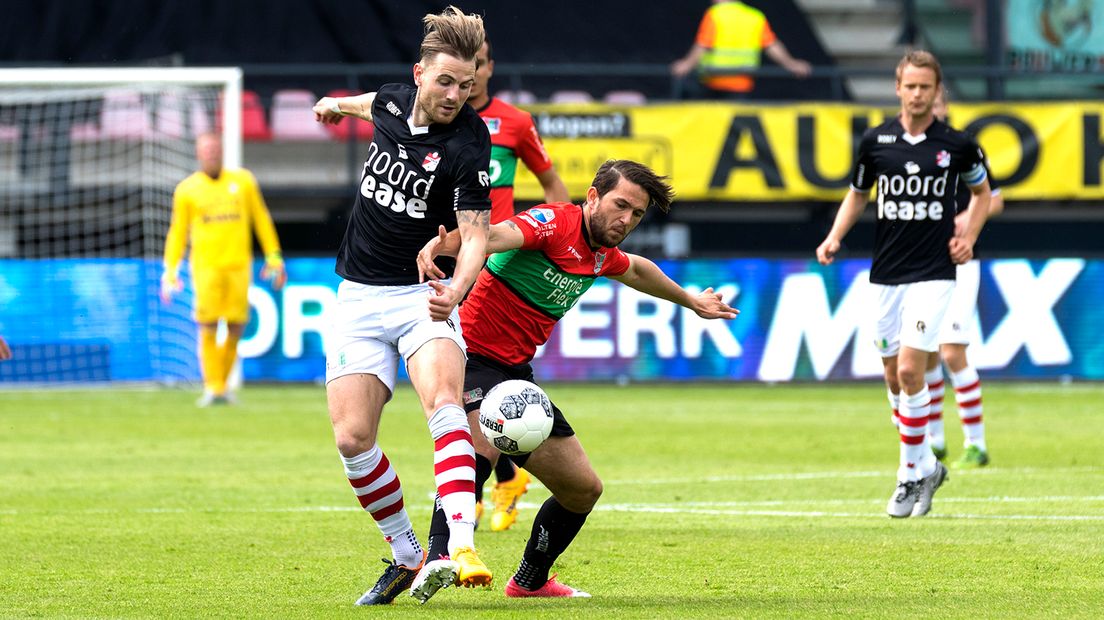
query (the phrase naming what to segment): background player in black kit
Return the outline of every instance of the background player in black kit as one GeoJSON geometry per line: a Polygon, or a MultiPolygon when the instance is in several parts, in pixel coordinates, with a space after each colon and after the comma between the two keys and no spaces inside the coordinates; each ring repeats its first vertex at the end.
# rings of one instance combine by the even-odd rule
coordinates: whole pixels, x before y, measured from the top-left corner
{"type": "Polygon", "coordinates": [[[954,288],[955,266],[971,260],[973,245],[987,216],[990,192],[981,151],[973,139],[935,119],[931,110],[942,81],[941,68],[933,55],[924,51],[912,51],[901,60],[896,70],[896,93],[901,102],[901,115],[866,132],[861,142],[850,189],[841,204],[831,230],[816,252],[820,264],[831,264],[845,235],[853,226],[866,206],[868,193],[877,181],[878,191],[874,254],[869,278],[878,295],[877,346],[882,357],[890,400],[899,415],[900,459],[896,487],[886,509],[891,517],[923,516],[930,510],[933,495],[946,476],[946,468],[934,457],[926,436],[931,401],[924,377],[928,354],[937,350],[939,330],[954,288]],[[954,194],[960,178],[969,186],[972,196],[965,226],[956,234],[954,194]]]}
{"type": "Polygon", "coordinates": [[[386,84],[376,92],[351,97],[321,99],[312,109],[320,122],[335,123],[348,114],[376,123],[347,231],[339,249],[336,271],[343,279],[338,290],[336,342],[327,356],[327,397],[336,442],[349,480],[363,508],[371,514],[392,549],[393,559],[374,587],[357,601],[358,605],[387,604],[408,587],[426,559],[404,507],[402,490],[396,473],[376,442],[382,407],[391,398],[400,355],[405,361],[411,382],[419,397],[434,441],[434,472],[440,504],[449,516],[450,554],[458,567],[457,582],[467,586],[491,583],[492,574],[475,553],[473,540],[475,460],[470,428],[461,399],[465,354],[457,306],[482,268],[490,216],[489,184],[490,138],[485,124],[466,102],[475,79],[476,55],[485,40],[482,19],[450,7],[439,15],[426,15],[419,62],[412,67],[415,86],[386,84]],[[454,264],[440,264],[452,280],[420,285],[416,254],[441,226],[458,230],[463,243],[454,264]]]}
{"type": "MultiPolygon", "coordinates": [[[[980,281],[980,264],[975,246],[973,260],[957,266],[955,289],[939,335],[940,352],[930,354],[925,379],[931,395],[928,435],[933,451],[941,462],[948,456],[942,418],[945,389],[944,374],[940,359],[946,364],[964,436],[964,451],[960,459],[952,463],[952,467],[973,468],[985,466],[990,462],[984,432],[981,380],[977,370],[967,359],[967,346],[974,341],[981,341],[974,324],[980,281]]],[[[964,226],[969,217],[968,208],[970,193],[964,184],[960,183],[956,189],[955,202],[962,207],[955,216],[956,226],[964,226]]],[[[991,192],[987,221],[1003,211],[1004,203],[1003,198],[986,163],[991,192]]],[[[947,89],[940,88],[932,112],[939,121],[947,121],[947,89]]]]}

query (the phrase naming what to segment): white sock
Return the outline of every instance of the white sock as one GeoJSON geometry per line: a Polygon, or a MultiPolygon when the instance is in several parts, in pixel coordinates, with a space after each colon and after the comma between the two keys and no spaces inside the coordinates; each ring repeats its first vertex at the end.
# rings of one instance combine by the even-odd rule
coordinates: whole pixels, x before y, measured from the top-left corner
{"type": "Polygon", "coordinates": [[[474,547],[475,509],[475,454],[466,413],[459,405],[444,405],[432,415],[429,421],[429,428],[434,441],[434,468],[439,501],[447,519],[449,530],[448,549],[451,557],[459,547],[474,547]]]}
{"type": "Polygon", "coordinates": [[[986,452],[984,428],[982,412],[982,392],[980,378],[976,369],[972,365],[968,365],[963,370],[952,374],[951,379],[955,389],[955,393],[959,416],[964,431],[964,447],[975,446],[986,452]]]}
{"type": "Polygon", "coordinates": [[[906,396],[900,402],[900,424],[899,428],[900,440],[900,456],[898,474],[898,481],[913,481],[918,480],[934,472],[936,462],[927,438],[927,428],[930,405],[930,397],[926,385],[918,393],[906,396]]]}
{"type": "Polygon", "coordinates": [[[899,395],[887,389],[887,396],[891,409],[891,422],[894,426],[899,428],[899,395]]]}
{"type": "Polygon", "coordinates": [[[413,568],[421,564],[423,557],[422,549],[413,531],[412,525],[405,510],[400,481],[383,452],[376,445],[368,451],[353,457],[341,457],[348,478],[364,510],[372,516],[384,537],[391,547],[394,560],[401,565],[413,568]]]}
{"type": "Polygon", "coordinates": [[[944,426],[942,417],[943,413],[944,383],[942,367],[938,365],[936,368],[925,373],[925,380],[928,386],[931,401],[928,422],[928,436],[933,448],[941,449],[945,448],[944,426]]]}

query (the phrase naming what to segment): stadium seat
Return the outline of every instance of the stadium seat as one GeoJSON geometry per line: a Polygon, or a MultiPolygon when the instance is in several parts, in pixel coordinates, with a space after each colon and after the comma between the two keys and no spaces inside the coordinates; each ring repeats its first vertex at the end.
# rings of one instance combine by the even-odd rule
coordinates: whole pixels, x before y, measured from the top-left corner
{"type": "MultiPolygon", "coordinates": [[[[271,141],[272,133],[265,116],[265,112],[259,96],[256,92],[249,90],[242,90],[242,128],[243,140],[250,141],[271,141]]],[[[221,126],[221,117],[217,125],[221,126]]]]}
{"type": "Polygon", "coordinates": [[[571,103],[592,103],[594,99],[591,94],[585,91],[577,90],[564,90],[552,92],[549,102],[558,104],[571,103]]]}
{"type": "Polygon", "coordinates": [[[532,92],[525,90],[519,90],[515,91],[505,90],[495,94],[495,97],[507,103],[514,105],[522,105],[537,103],[537,98],[532,92]]]}
{"type": "Polygon", "coordinates": [[[151,136],[153,132],[151,114],[143,102],[141,94],[134,92],[118,92],[108,91],[104,97],[100,128],[100,134],[103,139],[141,139],[151,136]]]}
{"type": "Polygon", "coordinates": [[[643,92],[632,90],[614,90],[606,93],[602,100],[609,105],[628,105],[633,106],[646,104],[646,97],[643,92]]]}
{"type": "Polygon", "coordinates": [[[316,121],[311,111],[318,98],[310,91],[294,89],[276,91],[273,97],[272,110],[272,135],[275,140],[308,141],[330,140],[331,136],[324,126],[316,121]]]}
{"type": "MultiPolygon", "coordinates": [[[[334,139],[347,141],[355,137],[357,141],[367,142],[371,140],[374,134],[374,124],[360,119],[347,117],[335,125],[324,125],[324,127],[334,139]]],[[[360,94],[350,90],[334,90],[327,93],[328,97],[343,97],[360,94]]]]}
{"type": "Polygon", "coordinates": [[[82,122],[72,124],[70,136],[72,141],[77,142],[86,142],[98,140],[102,137],[98,124],[93,122],[82,122]]]}

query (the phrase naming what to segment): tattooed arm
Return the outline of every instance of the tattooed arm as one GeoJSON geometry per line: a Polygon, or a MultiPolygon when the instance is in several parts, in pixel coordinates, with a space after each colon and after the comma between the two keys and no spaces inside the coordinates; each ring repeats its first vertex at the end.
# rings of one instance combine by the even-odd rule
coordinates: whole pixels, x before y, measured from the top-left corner
{"type": "MultiPolygon", "coordinates": [[[[437,268],[433,261],[436,256],[445,256],[456,257],[461,246],[461,237],[459,229],[447,232],[444,226],[440,226],[438,236],[430,240],[418,254],[417,261],[419,269],[420,281],[427,279],[441,279],[445,274],[437,268]]],[[[508,220],[489,227],[489,232],[485,252],[491,254],[521,248],[524,242],[524,235],[514,222],[508,220]]]]}
{"type": "Polygon", "coordinates": [[[437,294],[430,297],[429,305],[431,318],[438,321],[442,321],[448,318],[452,311],[464,297],[473,284],[484,263],[489,232],[490,210],[462,210],[456,212],[458,227],[457,231],[460,241],[459,249],[456,254],[457,261],[452,280],[449,287],[431,279],[430,284],[437,294]]]}

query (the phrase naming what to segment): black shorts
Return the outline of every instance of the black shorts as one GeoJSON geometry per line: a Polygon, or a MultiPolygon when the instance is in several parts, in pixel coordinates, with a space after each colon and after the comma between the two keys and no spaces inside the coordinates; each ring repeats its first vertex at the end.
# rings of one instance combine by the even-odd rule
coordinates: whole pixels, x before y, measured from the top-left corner
{"type": "MultiPolygon", "coordinates": [[[[479,409],[484,395],[501,382],[508,380],[523,380],[535,383],[531,364],[507,365],[492,359],[469,352],[465,372],[464,392],[463,397],[465,409],[469,413],[479,409]]],[[[552,402],[554,421],[550,436],[565,437],[573,436],[575,433],[559,408],[552,402]]]]}

